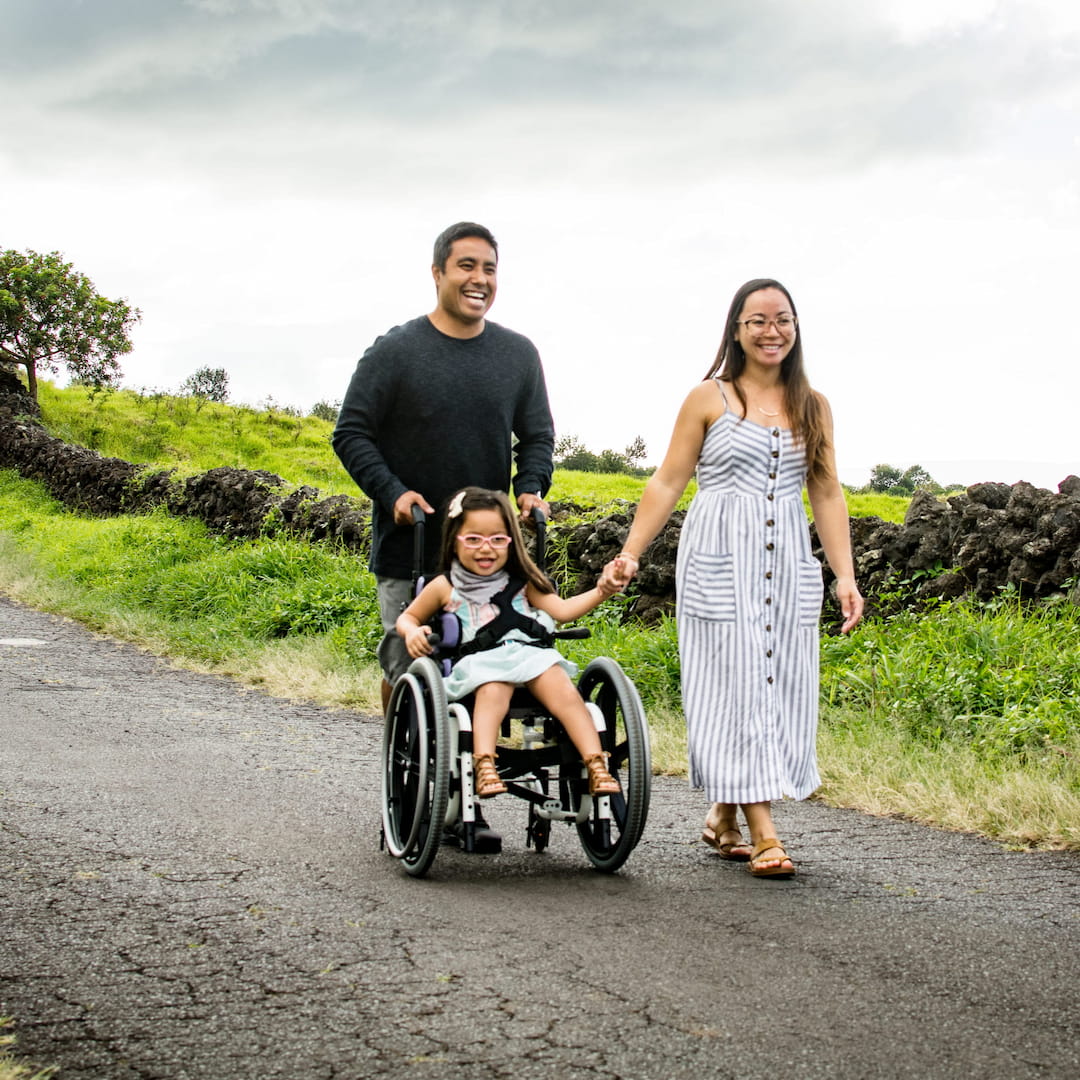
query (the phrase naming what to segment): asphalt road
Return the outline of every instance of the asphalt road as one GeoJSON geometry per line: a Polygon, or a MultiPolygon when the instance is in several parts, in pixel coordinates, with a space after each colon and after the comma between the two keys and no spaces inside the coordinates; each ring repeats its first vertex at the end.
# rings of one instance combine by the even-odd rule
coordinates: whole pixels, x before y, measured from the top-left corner
{"type": "Polygon", "coordinates": [[[644,837],[619,875],[592,871],[572,832],[558,825],[547,853],[524,850],[524,805],[510,798],[494,799],[488,816],[507,836],[502,856],[470,856],[445,848],[426,880],[412,880],[377,847],[379,720],[266,697],[222,679],[182,671],[130,647],[0,598],[0,1014],[15,1015],[22,1055],[58,1067],[60,1080],[444,1078],[904,1078],[1080,1077],[1080,856],[1006,851],[984,840],[805,802],[777,806],[777,821],[801,872],[793,881],[753,879],[742,866],[721,861],[697,839],[705,804],[682,780],[658,779],[644,837]]]}

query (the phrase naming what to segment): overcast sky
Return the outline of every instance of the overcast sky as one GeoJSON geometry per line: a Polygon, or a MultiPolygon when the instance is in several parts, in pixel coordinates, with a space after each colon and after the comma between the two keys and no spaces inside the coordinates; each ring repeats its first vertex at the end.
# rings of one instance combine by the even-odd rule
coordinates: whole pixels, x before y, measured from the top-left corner
{"type": "Polygon", "coordinates": [[[487,223],[500,242],[500,291],[490,317],[533,338],[544,359],[557,429],[599,452],[644,437],[652,464],[662,457],[679,403],[712,362],[732,292],[749,277],[778,277],[796,297],[809,377],[833,402],[842,480],[865,484],[874,463],[923,464],[940,482],[1028,481],[1051,487],[1080,467],[1077,295],[1080,290],[1080,4],[1058,0],[415,0],[0,0],[0,248],[59,250],[109,297],[125,297],[144,312],[124,367],[125,386],[172,389],[202,365],[227,369],[233,400],[298,405],[341,399],[358,355],[380,332],[432,308],[431,243],[441,228],[462,218],[487,223]]]}

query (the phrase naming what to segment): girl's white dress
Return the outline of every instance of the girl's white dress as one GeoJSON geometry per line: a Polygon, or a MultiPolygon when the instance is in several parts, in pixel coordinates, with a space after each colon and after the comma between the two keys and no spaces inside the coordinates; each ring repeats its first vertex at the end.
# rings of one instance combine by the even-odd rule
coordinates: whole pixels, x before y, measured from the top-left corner
{"type": "MultiPolygon", "coordinates": [[[[577,666],[562,656],[556,649],[527,644],[527,636],[520,630],[512,629],[496,647],[469,655],[457,661],[444,682],[449,701],[460,700],[485,683],[501,682],[519,685],[534,679],[552,666],[560,665],[572,679],[577,675],[577,666]]],[[[491,602],[475,603],[466,600],[455,587],[445,610],[457,614],[462,628],[462,643],[472,640],[481,627],[496,617],[499,609],[491,602]]],[[[524,587],[512,598],[512,607],[526,615],[537,620],[549,630],[553,630],[556,624],[549,615],[528,605],[524,587]]]]}

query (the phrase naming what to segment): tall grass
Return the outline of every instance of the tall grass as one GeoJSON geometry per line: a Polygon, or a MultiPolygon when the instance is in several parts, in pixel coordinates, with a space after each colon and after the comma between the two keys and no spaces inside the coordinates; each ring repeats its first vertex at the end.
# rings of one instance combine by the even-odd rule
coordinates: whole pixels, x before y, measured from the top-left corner
{"type": "Polygon", "coordinates": [[[313,417],[299,417],[270,403],[261,408],[217,403],[153,391],[122,390],[89,398],[84,387],[59,389],[47,381],[38,385],[43,424],[54,437],[132,462],[176,469],[185,476],[223,466],[267,470],[295,485],[310,484],[326,494],[356,494],[356,489],[343,470],[330,445],[333,423],[313,417]]]}
{"type": "MultiPolygon", "coordinates": [[[[313,417],[299,417],[270,403],[260,407],[216,403],[154,391],[122,390],[92,397],[81,387],[59,388],[47,380],[38,385],[44,427],[56,437],[128,461],[176,470],[184,477],[224,465],[273,472],[295,486],[311,485],[324,494],[358,495],[357,489],[342,468],[330,444],[333,423],[313,417]]],[[[647,478],[611,473],[589,473],[556,469],[549,498],[595,507],[639,501],[647,478]]],[[[909,499],[904,497],[850,493],[847,498],[851,514],[875,515],[890,521],[902,521],[909,499]]],[[[685,509],[697,488],[692,481],[677,508],[685,509]]]]}

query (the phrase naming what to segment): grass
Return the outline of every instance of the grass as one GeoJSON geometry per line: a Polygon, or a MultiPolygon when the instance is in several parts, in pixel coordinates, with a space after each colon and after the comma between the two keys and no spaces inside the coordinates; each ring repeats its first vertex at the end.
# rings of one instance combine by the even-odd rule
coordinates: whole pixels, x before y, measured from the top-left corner
{"type": "Polygon", "coordinates": [[[46,381],[38,385],[43,426],[55,437],[128,461],[175,469],[183,477],[223,466],[268,470],[294,485],[310,484],[326,494],[357,494],[356,489],[342,469],[330,445],[333,423],[313,417],[299,417],[270,403],[263,408],[217,403],[151,391],[121,390],[89,399],[85,388],[73,387],[61,389],[46,381]]]}
{"type": "Polygon", "coordinates": [[[12,1017],[0,1016],[0,1080],[47,1080],[55,1074],[55,1068],[38,1069],[17,1061],[11,1053],[17,1042],[16,1036],[10,1031],[14,1023],[12,1017]]]}
{"type": "MultiPolygon", "coordinates": [[[[988,607],[963,602],[865,623],[854,636],[822,640],[821,797],[829,802],[981,832],[1011,844],[1080,849],[1080,683],[1074,657],[1079,615],[1071,605],[1029,608],[1007,597],[988,607]]],[[[380,634],[373,580],[354,555],[333,546],[270,537],[242,542],[211,535],[197,522],[157,514],[96,520],[72,513],[50,499],[40,486],[0,471],[0,588],[16,599],[66,615],[198,670],[230,675],[279,696],[377,712],[380,677],[371,655],[380,634]]],[[[85,390],[41,388],[46,421],[55,434],[119,457],[196,472],[225,463],[274,471],[290,482],[355,494],[329,447],[330,424],[315,418],[124,391],[88,404],[85,390]]],[[[583,620],[593,631],[588,642],[567,643],[567,654],[583,666],[595,655],[613,656],[633,677],[649,712],[655,767],[663,773],[685,774],[686,750],[675,627],[671,619],[650,630],[621,622],[624,599],[614,599],[583,620]]],[[[639,500],[645,478],[557,470],[550,498],[604,509],[639,500]]],[[[905,497],[848,493],[850,511],[901,522],[909,501],[905,497]]]]}
{"type": "MultiPolygon", "coordinates": [[[[211,402],[154,391],[126,389],[90,398],[83,387],[60,388],[45,380],[38,385],[43,424],[54,437],[129,461],[177,471],[180,476],[190,476],[222,465],[273,472],[294,486],[311,485],[325,495],[359,495],[338,461],[329,442],[334,424],[314,417],[298,417],[269,403],[260,408],[211,402]]],[[[637,503],[648,478],[612,473],[590,473],[556,469],[549,498],[598,508],[620,501],[637,503]]],[[[910,501],[907,497],[848,493],[850,513],[877,516],[900,523],[910,501]]],[[[697,487],[692,481],[677,507],[685,510],[697,487]]]]}

